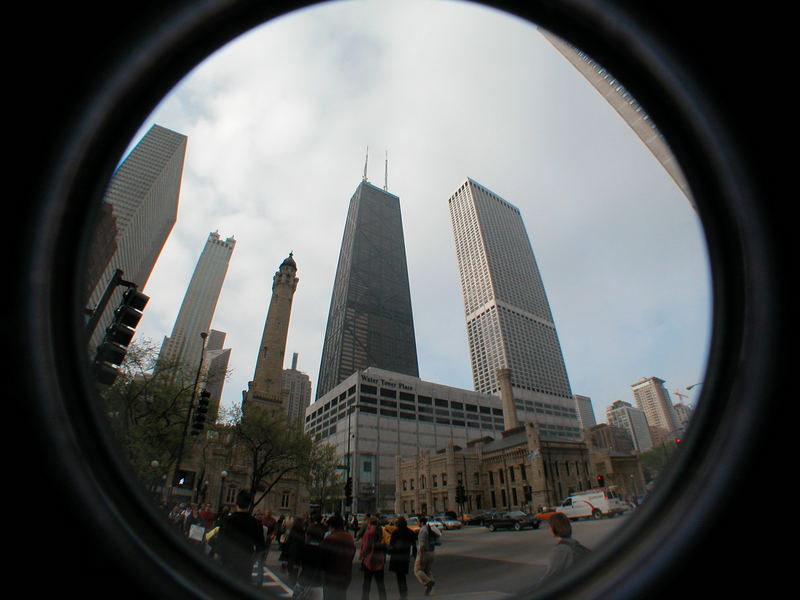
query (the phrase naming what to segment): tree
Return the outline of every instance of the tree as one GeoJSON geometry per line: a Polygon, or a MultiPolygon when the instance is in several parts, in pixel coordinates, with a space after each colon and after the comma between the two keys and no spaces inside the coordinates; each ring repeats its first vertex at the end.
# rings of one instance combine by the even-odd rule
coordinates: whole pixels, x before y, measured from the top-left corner
{"type": "Polygon", "coordinates": [[[301,478],[307,489],[311,503],[316,504],[322,508],[326,506],[340,508],[341,499],[344,494],[344,478],[342,474],[341,460],[336,453],[334,445],[322,444],[313,447],[309,463],[302,473],[301,478]]]}
{"type": "Polygon", "coordinates": [[[300,424],[289,422],[284,411],[280,409],[252,406],[244,415],[239,407],[228,409],[226,416],[233,446],[237,455],[246,463],[250,478],[250,489],[254,492],[251,508],[259,503],[281,480],[290,475],[300,475],[308,470],[313,454],[313,442],[310,436],[304,433],[300,424]]]}
{"type": "Polygon", "coordinates": [[[174,469],[179,454],[191,401],[194,381],[186,382],[176,376],[183,366],[158,361],[158,347],[149,340],[145,339],[131,344],[114,384],[100,392],[105,402],[111,430],[119,444],[120,451],[130,464],[134,471],[145,484],[152,487],[154,479],[161,479],[174,469]]]}

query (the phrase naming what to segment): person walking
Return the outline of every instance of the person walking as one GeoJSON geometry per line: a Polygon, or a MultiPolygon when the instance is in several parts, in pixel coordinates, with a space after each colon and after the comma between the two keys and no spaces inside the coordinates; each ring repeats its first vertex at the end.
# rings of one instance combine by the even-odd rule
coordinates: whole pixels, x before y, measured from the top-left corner
{"type": "Polygon", "coordinates": [[[361,539],[360,554],[360,560],[364,578],[362,588],[362,600],[368,600],[372,580],[375,579],[380,600],[386,600],[386,592],[384,583],[385,553],[386,546],[383,541],[383,528],[379,525],[376,517],[372,517],[361,539]]]}
{"type": "Polygon", "coordinates": [[[590,553],[591,551],[576,540],[572,538],[572,529],[570,519],[563,513],[557,512],[549,517],[548,521],[552,536],[556,539],[556,544],[550,554],[547,569],[542,579],[544,581],[562,573],[570,568],[579,560],[590,553]]]}
{"type": "Polygon", "coordinates": [[[345,523],[341,516],[333,515],[328,519],[329,533],[320,545],[322,553],[323,569],[323,592],[324,600],[345,600],[347,591],[352,578],[352,565],[356,550],[353,536],[345,528],[345,523]]]}
{"type": "Polygon", "coordinates": [[[250,581],[255,557],[257,553],[263,551],[265,546],[262,527],[259,521],[250,514],[251,494],[246,490],[242,490],[237,494],[235,511],[223,520],[217,535],[216,552],[220,555],[223,566],[231,572],[236,577],[250,581]]]}
{"type": "Polygon", "coordinates": [[[302,552],[305,545],[305,533],[306,525],[304,517],[296,516],[286,537],[285,548],[285,556],[289,578],[289,583],[292,587],[296,586],[302,562],[302,552]]]}
{"type": "Polygon", "coordinates": [[[425,595],[430,595],[435,584],[435,580],[432,573],[436,545],[437,546],[442,533],[437,528],[430,525],[425,517],[420,517],[420,528],[418,532],[417,547],[417,557],[415,563],[415,569],[414,573],[419,582],[425,586],[425,595]]]}
{"type": "Polygon", "coordinates": [[[299,598],[303,600],[322,600],[323,595],[322,584],[322,552],[320,546],[325,536],[326,529],[321,523],[321,516],[316,515],[306,529],[305,534],[305,540],[300,555],[300,570],[295,588],[294,598],[299,598]]]}
{"type": "Polygon", "coordinates": [[[404,517],[399,517],[396,522],[396,528],[391,534],[388,550],[390,556],[389,561],[389,570],[395,573],[401,600],[406,600],[408,596],[407,576],[409,572],[411,562],[416,555],[415,534],[408,526],[404,517]]]}

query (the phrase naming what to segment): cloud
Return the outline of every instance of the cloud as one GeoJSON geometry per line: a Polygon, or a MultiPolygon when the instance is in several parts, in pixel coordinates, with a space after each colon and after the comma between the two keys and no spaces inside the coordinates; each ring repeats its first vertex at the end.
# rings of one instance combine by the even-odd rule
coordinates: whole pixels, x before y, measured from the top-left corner
{"type": "Polygon", "coordinates": [[[574,391],[594,398],[599,417],[604,405],[618,398],[631,400],[629,384],[645,374],[676,379],[669,385],[688,385],[701,378],[709,332],[709,280],[701,233],[689,204],[627,126],[571,65],[529,24],[495,10],[464,3],[377,3],[329,3],[290,14],[253,31],[221,50],[192,72],[148,120],[186,134],[189,140],[179,219],[147,289],[153,295],[141,331],[156,340],[168,334],[203,242],[211,230],[238,241],[212,326],[227,332],[234,375],[226,386],[225,401],[238,402],[251,375],[267,309],[272,275],[289,251],[294,251],[300,272],[286,354],[300,353],[299,367],[310,374],[314,387],[347,205],[362,175],[368,145],[370,181],[383,186],[385,150],[388,154],[388,187],[401,201],[422,378],[460,387],[472,387],[464,319],[447,204],[450,193],[469,175],[521,208],[554,313],[574,391]]]}

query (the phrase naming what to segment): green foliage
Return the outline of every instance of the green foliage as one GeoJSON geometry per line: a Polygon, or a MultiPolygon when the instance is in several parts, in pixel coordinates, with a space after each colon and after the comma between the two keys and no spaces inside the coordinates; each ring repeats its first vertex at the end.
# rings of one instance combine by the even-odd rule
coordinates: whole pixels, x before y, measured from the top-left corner
{"type": "Polygon", "coordinates": [[[147,340],[131,344],[115,384],[101,392],[105,402],[111,430],[119,444],[120,451],[143,481],[149,482],[168,473],[174,465],[179,451],[191,400],[194,381],[183,383],[177,375],[180,366],[159,363],[157,369],[158,348],[147,340]]]}
{"type": "Polygon", "coordinates": [[[291,476],[299,477],[310,469],[310,465],[314,455],[314,446],[311,436],[304,433],[300,424],[288,422],[284,411],[279,408],[272,408],[253,406],[244,415],[239,408],[229,409],[224,419],[228,426],[236,453],[247,466],[251,474],[250,489],[255,491],[253,505],[258,504],[284,477],[291,476]]]}
{"type": "Polygon", "coordinates": [[[342,498],[345,479],[340,457],[336,454],[334,446],[327,444],[314,445],[308,466],[301,472],[301,478],[305,485],[311,502],[320,506],[333,505],[338,505],[342,498]]]}

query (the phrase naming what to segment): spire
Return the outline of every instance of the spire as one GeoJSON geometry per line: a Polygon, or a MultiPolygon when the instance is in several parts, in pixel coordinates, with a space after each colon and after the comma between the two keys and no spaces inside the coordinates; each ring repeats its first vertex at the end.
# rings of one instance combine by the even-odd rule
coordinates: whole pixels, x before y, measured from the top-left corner
{"type": "Polygon", "coordinates": [[[367,145],[366,152],[365,161],[364,172],[363,176],[362,181],[367,181],[367,175],[368,155],[368,147],[367,145]]]}
{"type": "Polygon", "coordinates": [[[384,152],[386,153],[385,160],[385,177],[384,190],[388,192],[388,150],[384,152]]]}

